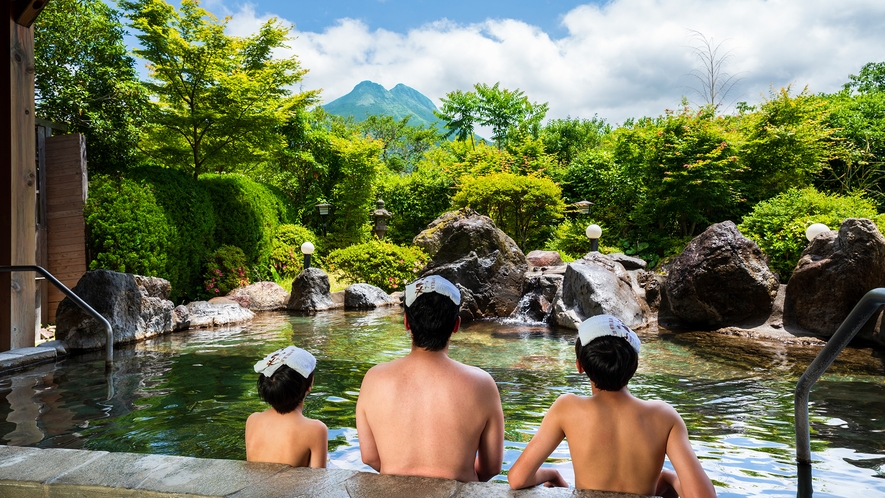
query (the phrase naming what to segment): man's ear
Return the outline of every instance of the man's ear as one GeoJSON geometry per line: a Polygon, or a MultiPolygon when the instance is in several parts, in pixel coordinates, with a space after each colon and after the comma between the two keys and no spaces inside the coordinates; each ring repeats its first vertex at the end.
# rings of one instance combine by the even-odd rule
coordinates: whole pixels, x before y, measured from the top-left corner
{"type": "Polygon", "coordinates": [[[579,360],[575,360],[577,361],[575,362],[577,370],[579,374],[584,374],[585,372],[585,371],[581,364],[579,360]]]}
{"type": "Polygon", "coordinates": [[[410,325],[407,316],[404,314],[403,320],[404,326],[406,330],[411,330],[410,327],[410,325]]]}
{"type": "Polygon", "coordinates": [[[456,320],[452,333],[453,334],[458,332],[461,324],[461,318],[459,315],[456,319],[456,320]]]}

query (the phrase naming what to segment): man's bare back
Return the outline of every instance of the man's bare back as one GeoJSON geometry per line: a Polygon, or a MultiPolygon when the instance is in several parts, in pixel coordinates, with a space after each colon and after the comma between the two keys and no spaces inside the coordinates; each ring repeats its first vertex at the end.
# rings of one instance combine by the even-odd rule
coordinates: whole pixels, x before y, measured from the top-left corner
{"type": "Polygon", "coordinates": [[[478,368],[467,366],[450,359],[443,351],[431,352],[416,348],[406,357],[373,367],[364,377],[357,406],[357,424],[363,461],[383,474],[412,475],[455,479],[464,482],[489,479],[500,472],[503,455],[503,415],[498,390],[490,375],[478,368]]]}

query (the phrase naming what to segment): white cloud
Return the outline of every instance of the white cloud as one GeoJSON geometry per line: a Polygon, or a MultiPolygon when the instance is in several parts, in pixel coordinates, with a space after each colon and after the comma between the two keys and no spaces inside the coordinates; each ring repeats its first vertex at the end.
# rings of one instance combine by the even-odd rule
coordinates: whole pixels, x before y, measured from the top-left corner
{"type": "MultiPolygon", "coordinates": [[[[361,80],[372,80],[388,88],[403,82],[436,101],[454,89],[469,90],[473,84],[501,82],[502,87],[522,89],[531,100],[550,103],[549,117],[590,117],[595,114],[617,123],[629,117],[656,116],[679,105],[682,95],[691,95],[689,72],[698,67],[692,53],[688,29],[697,30],[733,54],[727,69],[741,77],[730,97],[755,103],[770,89],[792,84],[798,91],[807,85],[813,93],[835,91],[866,63],[885,59],[881,49],[885,44],[885,1],[872,0],[615,0],[601,6],[583,5],[565,14],[561,21],[569,34],[555,41],[538,28],[519,20],[489,20],[479,24],[459,25],[443,19],[406,33],[370,29],[359,20],[341,19],[321,33],[295,31],[289,52],[297,54],[303,66],[309,69],[303,88],[322,88],[326,102],[346,94],[361,80]]],[[[234,13],[229,32],[240,35],[254,33],[271,14],[258,15],[250,4],[234,13]]]]}

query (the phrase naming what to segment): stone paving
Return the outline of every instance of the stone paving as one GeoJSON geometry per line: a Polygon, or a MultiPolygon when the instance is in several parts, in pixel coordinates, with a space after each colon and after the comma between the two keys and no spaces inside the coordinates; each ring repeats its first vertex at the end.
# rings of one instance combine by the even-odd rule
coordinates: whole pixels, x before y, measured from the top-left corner
{"type": "Polygon", "coordinates": [[[252,463],[235,460],[205,459],[160,455],[123,453],[67,449],[41,449],[0,445],[0,497],[8,498],[81,497],[137,497],[148,498],[193,496],[198,497],[256,498],[295,497],[344,498],[410,498],[414,497],[443,498],[513,497],[528,498],[557,497],[594,498],[642,498],[630,494],[543,487],[514,491],[503,483],[461,483],[453,480],[415,477],[391,476],[348,470],[295,468],[279,464],[252,463]]]}
{"type": "Polygon", "coordinates": [[[42,363],[50,362],[66,355],[66,351],[62,341],[56,341],[43,342],[35,347],[20,348],[2,352],[0,352],[0,374],[6,373],[27,368],[42,363]]]}

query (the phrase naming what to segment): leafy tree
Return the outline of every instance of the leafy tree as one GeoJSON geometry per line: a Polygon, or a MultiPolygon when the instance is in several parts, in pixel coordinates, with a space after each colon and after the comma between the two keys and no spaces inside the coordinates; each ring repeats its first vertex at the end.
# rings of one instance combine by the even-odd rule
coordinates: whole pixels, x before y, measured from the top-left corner
{"type": "Polygon", "coordinates": [[[550,233],[552,223],[562,217],[565,206],[561,197],[561,188],[550,179],[544,177],[519,175],[503,172],[478,177],[464,176],[457,192],[453,198],[453,204],[457,207],[470,207],[489,216],[502,230],[513,238],[521,248],[540,247],[550,233]]]}
{"type": "Polygon", "coordinates": [[[809,186],[816,175],[828,165],[828,161],[843,152],[833,138],[834,130],[827,125],[828,110],[826,99],[808,94],[807,88],[795,96],[790,95],[790,87],[772,93],[771,97],[761,104],[758,111],[744,116],[739,123],[744,142],[741,148],[741,164],[746,168],[744,189],[747,200],[751,203],[766,199],[790,188],[809,186]]]}
{"type": "Polygon", "coordinates": [[[871,62],[864,65],[859,74],[849,76],[850,82],[845,85],[845,90],[854,90],[861,93],[885,92],[885,62],[871,62]]]}
{"type": "Polygon", "coordinates": [[[359,123],[359,128],[368,138],[379,140],[382,145],[381,158],[390,171],[401,172],[408,172],[412,171],[423,154],[438,143],[441,137],[437,129],[421,127],[408,126],[410,115],[398,121],[391,116],[369,115],[363,122],[359,123]]]}
{"type": "Polygon", "coordinates": [[[521,90],[501,89],[498,82],[491,86],[486,84],[476,83],[473,91],[464,93],[460,90],[451,91],[442,100],[443,106],[436,114],[450,131],[446,136],[455,135],[459,140],[466,141],[469,135],[473,146],[473,133],[476,125],[492,127],[492,138],[498,148],[502,148],[508,141],[508,134],[517,128],[537,132],[548,109],[548,103],[540,104],[530,102],[521,90]]]}
{"type": "Polygon", "coordinates": [[[584,151],[598,147],[601,143],[603,137],[612,131],[611,126],[602,119],[595,116],[590,119],[571,118],[550,120],[541,130],[541,138],[547,153],[553,155],[561,165],[568,166],[584,151]]]}
{"type": "Polygon", "coordinates": [[[378,196],[386,201],[386,207],[393,215],[389,222],[389,230],[386,237],[393,242],[399,244],[410,244],[416,235],[426,228],[428,224],[452,207],[450,197],[453,192],[455,182],[453,177],[431,163],[424,161],[409,175],[390,174],[384,175],[378,186],[378,196]]]}
{"type": "Polygon", "coordinates": [[[147,95],[137,78],[134,59],[128,55],[123,39],[124,31],[117,12],[100,0],[55,0],[46,7],[35,23],[35,68],[36,112],[38,117],[52,121],[67,124],[69,131],[84,133],[90,172],[103,173],[122,170],[134,162],[139,131],[147,103],[147,95]]]}
{"type": "Polygon", "coordinates": [[[294,110],[313,103],[318,95],[314,90],[293,95],[289,88],[300,80],[306,72],[294,57],[283,59],[273,59],[274,50],[284,46],[290,30],[272,19],[265,23],[256,35],[246,38],[228,36],[224,32],[227,20],[220,21],[200,7],[198,0],[183,0],[178,11],[163,0],[123,0],[120,4],[128,13],[142,47],[134,52],[148,61],[151,79],[146,85],[156,99],[143,148],[157,161],[181,167],[196,177],[207,171],[219,173],[234,170],[236,165],[259,163],[283,145],[277,130],[294,110]]]}

